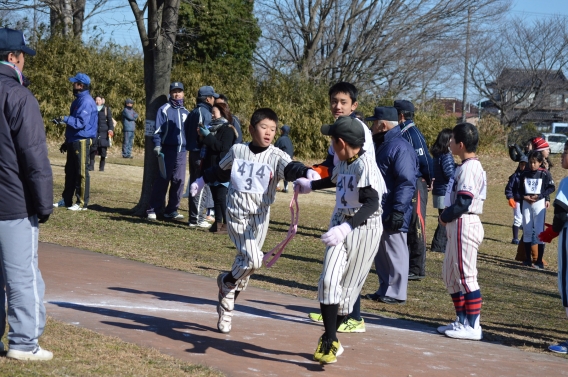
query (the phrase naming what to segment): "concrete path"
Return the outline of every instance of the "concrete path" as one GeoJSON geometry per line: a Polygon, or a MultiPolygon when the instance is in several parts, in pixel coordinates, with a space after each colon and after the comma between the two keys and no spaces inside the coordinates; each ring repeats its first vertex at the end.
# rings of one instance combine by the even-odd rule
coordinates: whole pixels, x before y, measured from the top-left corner
{"type": "Polygon", "coordinates": [[[45,299],[48,315],[60,320],[147,347],[152,347],[177,358],[214,367],[231,376],[315,376],[319,375],[349,377],[372,376],[568,376],[568,363],[566,359],[546,354],[536,354],[492,343],[454,340],[438,334],[434,328],[407,321],[389,319],[374,315],[364,315],[368,331],[363,334],[338,334],[345,351],[336,364],[322,367],[311,359],[323,327],[307,320],[307,313],[318,310],[319,304],[314,301],[253,288],[248,289],[238,300],[231,333],[225,336],[216,330],[217,315],[216,310],[217,285],[213,279],[77,249],[42,243],[40,247],[40,267],[47,286],[45,299]]]}

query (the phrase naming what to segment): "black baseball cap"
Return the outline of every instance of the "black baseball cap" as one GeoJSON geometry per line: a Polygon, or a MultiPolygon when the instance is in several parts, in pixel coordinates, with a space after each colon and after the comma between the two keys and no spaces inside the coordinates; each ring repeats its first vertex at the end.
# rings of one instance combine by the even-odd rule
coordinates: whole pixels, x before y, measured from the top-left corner
{"type": "Polygon", "coordinates": [[[410,101],[406,100],[395,100],[393,105],[399,112],[404,111],[413,112],[415,111],[414,106],[410,101]]]}
{"type": "Polygon", "coordinates": [[[340,116],[332,125],[324,125],[320,128],[323,135],[331,136],[342,139],[346,142],[354,146],[362,146],[365,141],[365,132],[360,121],[349,116],[340,116]]]}
{"type": "Polygon", "coordinates": [[[27,54],[32,56],[36,55],[36,51],[26,46],[25,37],[21,31],[7,28],[0,28],[0,51],[21,51],[27,54]]]}
{"type": "Polygon", "coordinates": [[[396,108],[394,107],[375,107],[373,116],[365,118],[365,121],[373,121],[377,120],[392,121],[398,121],[398,113],[396,108]]]}

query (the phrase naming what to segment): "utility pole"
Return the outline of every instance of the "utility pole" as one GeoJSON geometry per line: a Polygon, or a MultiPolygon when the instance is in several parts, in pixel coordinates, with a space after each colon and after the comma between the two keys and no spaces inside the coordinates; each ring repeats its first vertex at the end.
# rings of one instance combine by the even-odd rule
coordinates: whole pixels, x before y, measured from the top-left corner
{"type": "Polygon", "coordinates": [[[467,19],[467,24],[465,54],[464,75],[463,88],[462,111],[462,122],[466,122],[466,112],[467,90],[467,85],[468,81],[467,77],[468,73],[469,53],[470,35],[471,7],[468,7],[467,12],[468,12],[467,19]]]}

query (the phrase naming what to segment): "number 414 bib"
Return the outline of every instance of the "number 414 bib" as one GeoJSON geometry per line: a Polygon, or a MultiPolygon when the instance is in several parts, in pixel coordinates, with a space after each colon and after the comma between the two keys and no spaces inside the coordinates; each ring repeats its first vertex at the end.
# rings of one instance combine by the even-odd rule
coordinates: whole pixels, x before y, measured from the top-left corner
{"type": "Polygon", "coordinates": [[[240,159],[235,159],[232,166],[231,173],[231,184],[236,191],[257,194],[262,194],[266,192],[272,176],[272,171],[270,166],[266,164],[257,162],[247,161],[240,159]]]}

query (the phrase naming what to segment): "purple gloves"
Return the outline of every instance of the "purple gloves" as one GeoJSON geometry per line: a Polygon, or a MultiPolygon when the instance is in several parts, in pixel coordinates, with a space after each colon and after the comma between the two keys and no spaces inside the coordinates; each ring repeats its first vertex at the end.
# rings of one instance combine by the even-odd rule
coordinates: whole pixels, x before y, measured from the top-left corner
{"type": "Polygon", "coordinates": [[[347,223],[343,223],[340,225],[332,227],[329,231],[321,236],[322,242],[327,246],[335,246],[343,242],[346,237],[352,230],[351,226],[347,223]]]}
{"type": "MultiPolygon", "coordinates": [[[[296,190],[301,194],[308,194],[312,191],[311,186],[311,180],[307,178],[301,178],[297,179],[294,183],[294,188],[295,192],[296,190]]],[[[313,172],[316,174],[318,173],[313,172]]]]}

